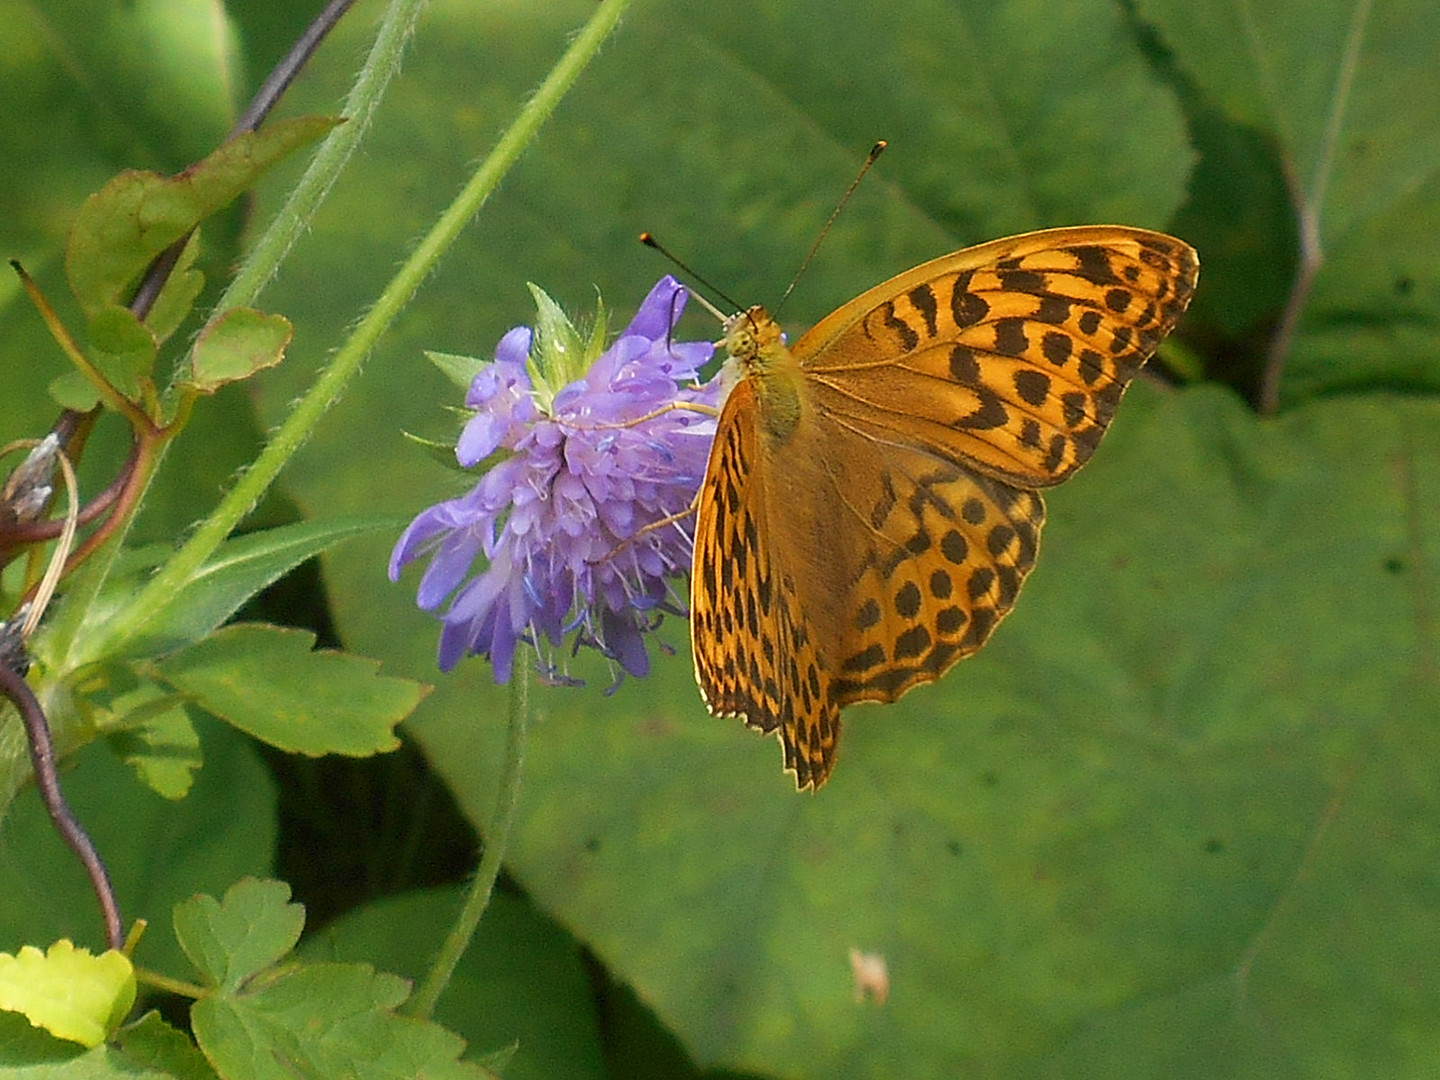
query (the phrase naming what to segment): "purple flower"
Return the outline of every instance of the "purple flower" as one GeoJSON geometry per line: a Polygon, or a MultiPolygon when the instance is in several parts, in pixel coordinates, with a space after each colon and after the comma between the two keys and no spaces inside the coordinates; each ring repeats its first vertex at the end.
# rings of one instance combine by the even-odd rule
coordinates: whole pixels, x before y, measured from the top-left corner
{"type": "Polygon", "coordinates": [[[657,627],[663,612],[679,612],[668,579],[690,567],[691,524],[679,518],[691,506],[706,468],[719,398],[718,380],[695,386],[698,369],[713,356],[711,344],[669,340],[688,294],[667,275],[652,290],[625,331],[603,353],[604,309],[587,341],[544,293],[532,286],[540,310],[535,330],[519,326],[502,337],[493,360],[473,377],[465,402],[475,412],[460,435],[455,452],[461,466],[490,465],[468,493],[420,512],[397,543],[389,563],[392,581],[408,561],[431,556],[416,593],[418,606],[432,612],[445,603],[438,664],[447,671],[469,652],[490,659],[498,682],[509,681],[517,641],[558,646],[572,633],[576,642],[597,647],[629,673],[643,677],[649,664],[643,634],[657,627]],[[708,407],[712,412],[667,407],[678,402],[708,407]]]}

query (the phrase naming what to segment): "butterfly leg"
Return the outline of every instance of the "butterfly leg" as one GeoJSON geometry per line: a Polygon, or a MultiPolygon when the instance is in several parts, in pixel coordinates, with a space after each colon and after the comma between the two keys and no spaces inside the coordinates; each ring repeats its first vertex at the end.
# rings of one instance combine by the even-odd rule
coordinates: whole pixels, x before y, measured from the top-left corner
{"type": "Polygon", "coordinates": [[[646,414],[623,421],[595,423],[587,426],[585,430],[620,429],[629,428],[676,411],[696,412],[709,417],[718,417],[720,409],[702,403],[677,401],[668,403],[646,414]]]}
{"type": "Polygon", "coordinates": [[[698,494],[696,498],[685,510],[661,518],[642,527],[615,547],[606,557],[607,560],[612,559],[631,545],[647,535],[660,529],[674,525],[691,516],[696,512],[698,504],[698,494]]]}

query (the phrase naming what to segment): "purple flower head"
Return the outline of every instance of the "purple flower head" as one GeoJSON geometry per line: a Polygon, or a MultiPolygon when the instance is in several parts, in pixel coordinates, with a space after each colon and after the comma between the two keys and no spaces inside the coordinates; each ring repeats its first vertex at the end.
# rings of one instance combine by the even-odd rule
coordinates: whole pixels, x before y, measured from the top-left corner
{"type": "Polygon", "coordinates": [[[535,329],[520,326],[508,332],[470,384],[465,404],[474,411],[455,446],[461,466],[489,465],[469,493],[423,510],[400,537],[390,559],[390,577],[397,581],[403,565],[424,555],[431,556],[416,593],[419,607],[433,612],[450,600],[441,617],[439,667],[449,671],[467,652],[489,658],[498,682],[509,682],[517,641],[558,646],[567,638],[596,647],[630,673],[642,677],[649,669],[644,633],[657,627],[663,612],[678,612],[668,579],[691,565],[691,535],[683,521],[650,528],[689,509],[704,475],[715,426],[713,414],[669,405],[719,406],[719,382],[696,386],[698,370],[714,353],[710,343],[668,340],[688,294],[668,275],[654,287],[627,328],[606,350],[603,306],[588,338],[581,335],[548,296],[532,285],[539,311],[535,329]]]}

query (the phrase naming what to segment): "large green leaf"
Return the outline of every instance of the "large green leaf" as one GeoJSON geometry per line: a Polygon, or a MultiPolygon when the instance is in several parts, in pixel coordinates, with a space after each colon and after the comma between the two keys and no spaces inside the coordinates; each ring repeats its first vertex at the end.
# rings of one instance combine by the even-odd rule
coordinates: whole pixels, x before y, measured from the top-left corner
{"type": "MultiPolygon", "coordinates": [[[[1426,0],[1271,0],[1262,4],[1193,3],[1188,0],[1139,0],[1138,11],[1155,23],[1187,77],[1227,116],[1272,140],[1289,184],[1296,215],[1313,218],[1322,261],[1297,328],[1284,384],[1284,401],[1298,401],[1328,389],[1376,384],[1436,390],[1440,385],[1436,330],[1440,323],[1440,259],[1434,238],[1440,231],[1440,74],[1435,43],[1440,39],[1440,8],[1426,0]]],[[[1240,264],[1266,248],[1262,237],[1249,236],[1249,248],[1218,252],[1240,264]]]]}
{"type": "MultiPolygon", "coordinates": [[[[543,695],[513,862],[515,873],[679,1031],[699,1058],[782,1075],[901,1077],[924,1060],[941,1075],[1105,1075],[1122,1060],[1133,1075],[1218,1075],[1205,1049],[1249,1034],[1235,1051],[1237,1072],[1271,1060],[1274,1076],[1423,1075],[1440,1046],[1424,1018],[1440,1007],[1440,971],[1433,962],[1440,897],[1432,875],[1440,750],[1433,732],[1435,639],[1423,609],[1434,602],[1437,410],[1397,400],[1312,406],[1277,424],[1260,425],[1227,395],[1207,390],[1164,401],[1137,394],[1090,473],[1054,496],[1043,557],[1019,609],[983,655],[893,707],[851,711],[834,780],[815,797],[798,797],[780,774],[778,748],[698,708],[683,661],[663,665],[653,682],[627,685],[611,710],[559,690],[543,695]],[[883,1012],[853,1002],[848,952],[853,946],[885,956],[893,988],[883,1012]]],[[[487,814],[499,719],[429,713],[419,733],[474,815],[487,814]]]]}

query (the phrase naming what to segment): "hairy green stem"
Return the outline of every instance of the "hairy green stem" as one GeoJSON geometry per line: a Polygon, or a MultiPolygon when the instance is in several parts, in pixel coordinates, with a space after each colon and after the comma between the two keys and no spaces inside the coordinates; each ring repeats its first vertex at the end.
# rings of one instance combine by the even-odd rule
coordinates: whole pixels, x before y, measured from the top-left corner
{"type": "Polygon", "coordinates": [[[531,660],[528,647],[517,646],[510,685],[506,749],[498,786],[495,806],[479,866],[471,883],[463,907],[420,987],[403,1008],[410,1016],[429,1018],[441,994],[449,982],[459,961],[471,942],[490,899],[504,858],[518,802],[529,724],[528,695],[531,660]]]}
{"type": "MultiPolygon", "coordinates": [[[[534,96],[455,199],[395,275],[326,368],[299,401],[252,464],[214,510],[125,611],[118,614],[87,648],[87,659],[101,658],[141,631],[178,590],[184,587],[255,504],[341,394],[375,344],[489,197],[609,35],[631,0],[604,0],[534,96]]],[[[293,238],[262,245],[268,265],[247,266],[222,298],[220,307],[249,303],[293,238]]],[[[396,0],[390,11],[418,9],[421,0],[396,0]]],[[[332,138],[352,125],[359,127],[354,119],[332,134],[332,138]]],[[[328,139],[321,152],[330,160],[328,139]]],[[[398,64],[398,51],[388,60],[398,64]]],[[[376,62],[379,41],[370,62],[376,62]]]]}
{"type": "Polygon", "coordinates": [[[391,0],[372,48],[346,99],[343,114],[346,120],[328,135],[304,175],[217,302],[215,310],[219,315],[235,307],[252,305],[280,266],[292,246],[309,227],[319,207],[369,129],[390,80],[399,70],[406,45],[429,0],[391,0]]]}

